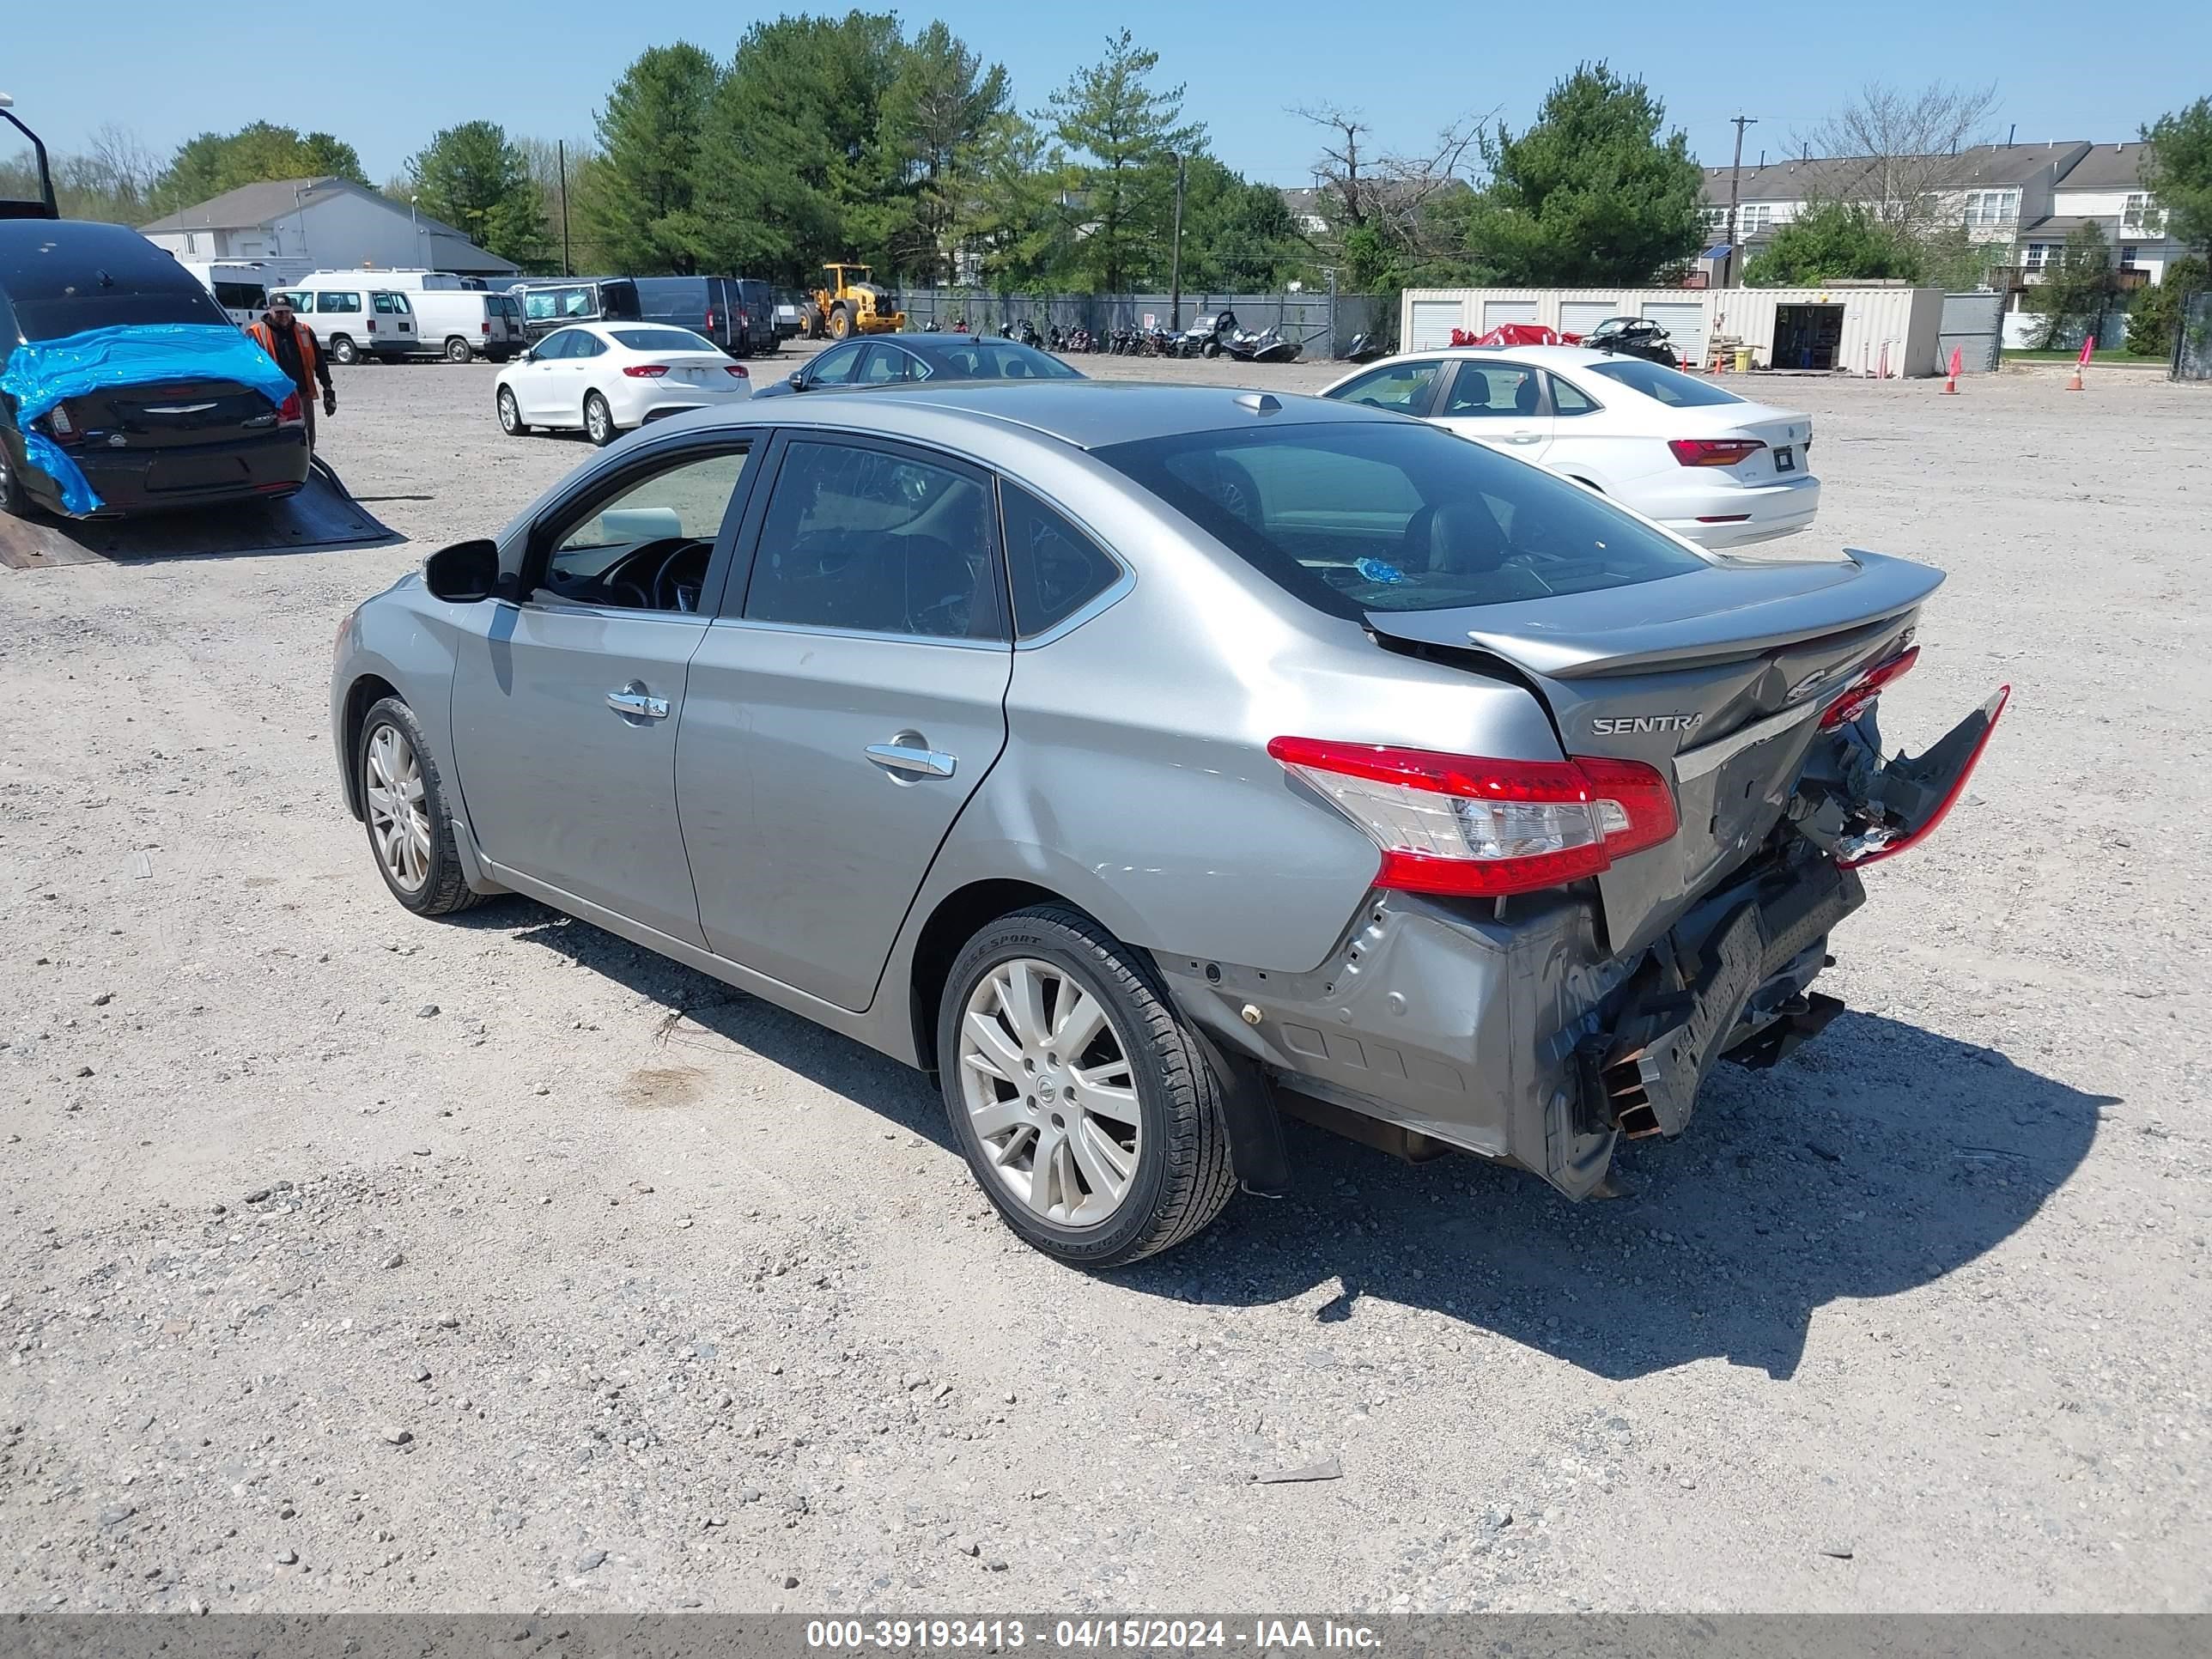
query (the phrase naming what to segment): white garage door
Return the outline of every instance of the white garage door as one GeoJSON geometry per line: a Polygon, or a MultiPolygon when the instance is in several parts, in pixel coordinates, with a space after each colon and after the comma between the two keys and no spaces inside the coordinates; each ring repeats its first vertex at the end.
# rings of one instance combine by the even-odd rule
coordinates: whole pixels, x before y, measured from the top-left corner
{"type": "Polygon", "coordinates": [[[1449,346],[1452,331],[1462,325],[1462,308],[1458,301],[1416,301],[1412,303],[1411,331],[1404,349],[1415,352],[1449,346]]]}
{"type": "Polygon", "coordinates": [[[1670,343],[1681,359],[1697,368],[1703,366],[1706,336],[1705,307],[1702,302],[1645,302],[1640,314],[1667,330],[1670,343]]]}
{"type": "Polygon", "coordinates": [[[1563,334],[1586,335],[1599,323],[1610,317],[1622,313],[1617,303],[1610,301],[1562,301],[1560,307],[1560,331],[1563,334]]]}
{"type": "Polygon", "coordinates": [[[1538,305],[1534,300],[1506,301],[1485,301],[1482,311],[1482,332],[1486,333],[1501,325],[1508,323],[1535,323],[1538,318],[1538,305]]]}

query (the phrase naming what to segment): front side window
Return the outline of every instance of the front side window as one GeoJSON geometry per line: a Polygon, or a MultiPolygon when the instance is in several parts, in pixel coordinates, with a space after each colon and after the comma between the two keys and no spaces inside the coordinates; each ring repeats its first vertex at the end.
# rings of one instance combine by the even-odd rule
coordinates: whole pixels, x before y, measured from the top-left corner
{"type": "Polygon", "coordinates": [[[1387,364],[1357,378],[1326,394],[1331,398],[1402,413],[1419,413],[1425,410],[1443,363],[1434,361],[1387,364]]]}
{"type": "Polygon", "coordinates": [[[1006,636],[988,492],[970,476],[902,453],[837,443],[806,441],[790,444],[777,471],[743,610],[747,620],[923,638],[1002,641],[1006,636]]]}
{"type": "Polygon", "coordinates": [[[1540,385],[1536,370],[1512,364],[1465,362],[1459,365],[1440,415],[1448,418],[1529,417],[1536,412],[1540,398],[1540,385]]]}
{"type": "Polygon", "coordinates": [[[746,464],[748,452],[740,449],[684,456],[622,486],[554,533],[542,588],[551,596],[569,601],[634,609],[696,612],[709,559],[746,464]]]}
{"type": "Polygon", "coordinates": [[[856,343],[834,348],[819,355],[806,373],[808,383],[817,385],[851,385],[859,365],[863,347],[856,343]]]}
{"type": "Polygon", "coordinates": [[[1020,486],[1002,483],[1001,494],[1007,564],[1012,592],[1018,638],[1029,639],[1048,631],[1116,582],[1121,568],[1069,520],[1020,486]]]}
{"type": "Polygon", "coordinates": [[[1619,383],[1672,407],[1699,407],[1744,402],[1740,398],[1706,381],[1641,359],[1617,358],[1608,362],[1587,365],[1587,372],[1619,383]]]}
{"type": "Polygon", "coordinates": [[[1096,455],[1179,511],[1277,585],[1325,612],[1353,620],[1370,611],[1419,611],[1512,602],[1626,586],[1705,568],[1698,556],[1570,481],[1425,424],[1348,423],[1185,434],[1104,447],[1096,455]]]}
{"type": "Polygon", "coordinates": [[[559,361],[570,356],[575,344],[584,337],[580,330],[562,330],[550,334],[536,347],[533,355],[538,362],[559,361]]]}

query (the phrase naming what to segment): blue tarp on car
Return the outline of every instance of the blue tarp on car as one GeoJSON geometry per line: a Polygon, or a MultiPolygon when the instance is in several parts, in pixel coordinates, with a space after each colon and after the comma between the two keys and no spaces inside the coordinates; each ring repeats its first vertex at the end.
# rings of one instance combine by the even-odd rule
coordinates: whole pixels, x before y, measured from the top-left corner
{"type": "Polygon", "coordinates": [[[234,327],[210,324],[162,324],[100,327],[59,338],[17,345],[0,369],[0,389],[15,399],[15,423],[25,441],[28,461],[58,482],[66,511],[80,516],[98,510],[101,501],[69,453],[46,435],[30,430],[30,423],[66,399],[116,388],[207,378],[229,379],[261,392],[278,408],[296,389],[288,375],[247,336],[234,327]]]}

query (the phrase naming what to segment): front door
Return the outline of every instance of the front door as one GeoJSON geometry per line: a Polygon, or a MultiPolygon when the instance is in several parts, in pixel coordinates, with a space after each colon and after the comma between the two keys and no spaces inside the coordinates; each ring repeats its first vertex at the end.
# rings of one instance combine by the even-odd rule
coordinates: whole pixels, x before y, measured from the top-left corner
{"type": "Polygon", "coordinates": [[[1541,464],[1553,436],[1553,418],[1543,411],[1541,383],[1539,370],[1496,359],[1468,357],[1457,361],[1449,383],[1443,389],[1431,419],[1461,435],[1532,463],[1541,464]]]}
{"type": "Polygon", "coordinates": [[[724,573],[747,464],[747,442],[718,434],[647,454],[602,487],[553,508],[533,534],[520,579],[522,600],[487,605],[488,633],[460,649],[453,690],[453,749],[468,820],[483,854],[494,863],[695,945],[703,942],[676,811],[675,750],[688,665],[708,628],[705,611],[724,573]]]}
{"type": "Polygon", "coordinates": [[[554,419],[555,401],[560,389],[573,380],[577,365],[568,362],[568,350],[583,337],[571,331],[561,331],[544,337],[533,349],[532,359],[514,374],[510,383],[516,388],[524,421],[538,424],[550,424],[554,419]]]}
{"type": "Polygon", "coordinates": [[[954,819],[1003,749],[1012,656],[992,484],[987,475],[937,454],[863,439],[806,440],[782,447],[744,582],[735,580],[692,663],[677,754],[677,791],[706,938],[715,952],[849,1010],[866,1008],[912,900],[954,819]]]}

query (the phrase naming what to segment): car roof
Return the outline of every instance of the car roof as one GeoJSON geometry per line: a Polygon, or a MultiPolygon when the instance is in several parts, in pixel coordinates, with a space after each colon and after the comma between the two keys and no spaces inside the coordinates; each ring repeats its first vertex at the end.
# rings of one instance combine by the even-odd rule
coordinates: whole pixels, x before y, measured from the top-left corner
{"type": "Polygon", "coordinates": [[[1576,346],[1531,344],[1517,345],[1443,347],[1402,353],[1382,362],[1430,361],[1434,359],[1505,360],[1528,359],[1537,363],[1571,367],[1591,365],[1621,360],[1621,355],[1576,346]]]}
{"type": "Polygon", "coordinates": [[[94,271],[104,272],[118,286],[140,290],[186,285],[199,287],[197,278],[166,251],[129,228],[98,222],[40,220],[0,220],[0,288],[16,299],[57,298],[90,278],[94,271]]]}
{"type": "Polygon", "coordinates": [[[1084,380],[1052,380],[890,386],[859,398],[836,393],[737,405],[659,423],[740,424],[762,421],[880,431],[887,407],[902,410],[901,433],[959,446],[963,435],[1027,431],[1087,451],[1137,441],[1243,427],[1403,421],[1407,417],[1372,408],[1296,394],[1257,392],[1232,386],[1171,386],[1084,380]]]}

